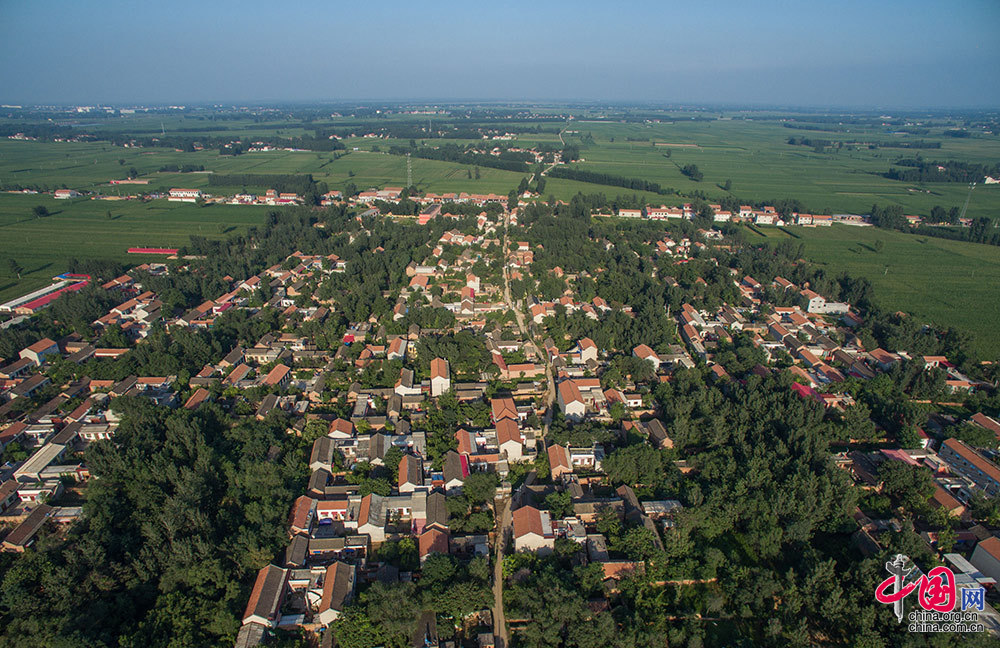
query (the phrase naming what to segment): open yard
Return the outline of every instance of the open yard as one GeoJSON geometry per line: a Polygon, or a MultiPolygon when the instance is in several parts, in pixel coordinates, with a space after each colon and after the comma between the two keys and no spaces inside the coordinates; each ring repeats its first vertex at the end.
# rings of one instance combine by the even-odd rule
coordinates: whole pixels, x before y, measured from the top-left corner
{"type": "Polygon", "coordinates": [[[805,245],[806,256],[836,274],[842,271],[869,278],[875,287],[877,297],[884,307],[909,312],[922,319],[941,326],[953,325],[971,332],[975,337],[976,348],[994,359],[1000,359],[1000,247],[990,246],[926,237],[874,228],[836,225],[828,228],[790,228],[760,227],[771,242],[789,237],[788,231],[805,245]],[[884,242],[881,252],[876,252],[876,240],[884,242]]]}

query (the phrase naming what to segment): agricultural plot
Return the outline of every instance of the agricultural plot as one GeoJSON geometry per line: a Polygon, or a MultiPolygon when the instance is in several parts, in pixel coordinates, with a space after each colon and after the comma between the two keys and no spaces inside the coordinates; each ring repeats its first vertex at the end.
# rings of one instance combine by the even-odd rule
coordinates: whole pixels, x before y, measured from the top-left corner
{"type": "Polygon", "coordinates": [[[85,199],[55,200],[51,196],[0,194],[0,302],[49,284],[52,276],[66,272],[68,258],[88,259],[92,258],[109,259],[138,264],[158,257],[127,254],[127,248],[134,246],[178,247],[189,243],[191,235],[213,238],[222,238],[263,222],[268,208],[219,205],[200,207],[185,203],[172,203],[162,200],[144,204],[137,201],[101,201],[85,199]],[[23,269],[20,280],[10,272],[7,260],[13,258],[23,269]],[[37,205],[44,205],[50,212],[49,217],[35,218],[31,210],[37,205]]]}
{"type": "MultiPolygon", "coordinates": [[[[594,143],[581,149],[584,160],[575,166],[586,170],[648,180],[687,194],[699,191],[716,200],[728,195],[753,201],[797,198],[811,211],[839,213],[866,213],[873,203],[902,205],[907,213],[928,215],[932,206],[962,207],[970,191],[963,183],[931,183],[923,185],[891,180],[875,174],[886,171],[899,157],[912,157],[920,153],[927,159],[952,159],[980,163],[995,163],[1000,157],[1000,141],[993,139],[943,139],[941,149],[919,151],[893,148],[844,150],[819,153],[809,147],[788,145],[789,136],[838,139],[832,134],[788,129],[775,122],[762,123],[745,121],[677,122],[670,124],[577,123],[574,127],[580,135],[569,136],[574,143],[582,144],[588,134],[594,143]],[[696,164],[705,177],[700,183],[690,180],[679,171],[686,164],[696,164]],[[732,182],[729,192],[722,189],[727,179],[732,182]]],[[[967,216],[1000,217],[1000,185],[978,186],[970,198],[967,216]]],[[[841,140],[861,139],[890,140],[895,136],[884,134],[838,134],[841,140]]]]}
{"type": "MultiPolygon", "coordinates": [[[[976,348],[987,357],[1000,359],[1000,247],[953,241],[879,229],[836,225],[829,228],[791,228],[759,227],[770,242],[790,237],[789,233],[804,244],[806,257],[824,266],[834,275],[844,272],[871,280],[882,307],[911,313],[922,320],[941,326],[955,326],[974,334],[976,348]],[[876,241],[882,241],[882,251],[877,251],[876,241]]],[[[751,232],[752,239],[760,240],[759,236],[751,232]]]]}

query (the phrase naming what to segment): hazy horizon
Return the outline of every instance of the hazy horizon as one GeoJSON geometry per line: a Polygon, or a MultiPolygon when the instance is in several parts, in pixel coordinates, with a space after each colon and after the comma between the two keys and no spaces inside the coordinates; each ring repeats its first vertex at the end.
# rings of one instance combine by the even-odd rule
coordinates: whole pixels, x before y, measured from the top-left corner
{"type": "Polygon", "coordinates": [[[428,103],[469,102],[595,102],[660,105],[869,109],[987,109],[999,107],[1000,2],[966,2],[961,8],[924,1],[881,3],[847,2],[815,6],[778,2],[746,4],[726,2],[705,6],[641,2],[614,5],[591,2],[538,6],[520,2],[488,7],[447,1],[426,7],[389,0],[377,8],[306,3],[278,10],[258,2],[172,3],[166,6],[56,1],[20,3],[0,2],[0,104],[148,104],[408,102],[428,103]]]}

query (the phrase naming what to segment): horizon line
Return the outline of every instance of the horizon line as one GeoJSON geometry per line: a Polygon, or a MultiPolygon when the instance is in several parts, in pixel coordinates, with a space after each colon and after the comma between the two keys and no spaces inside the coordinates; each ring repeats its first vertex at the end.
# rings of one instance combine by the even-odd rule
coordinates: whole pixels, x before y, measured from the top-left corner
{"type": "Polygon", "coordinates": [[[341,106],[351,104],[374,105],[428,105],[451,106],[470,104],[477,105],[505,105],[573,107],[590,105],[608,107],[635,107],[683,110],[773,111],[777,110],[836,111],[978,111],[983,112],[1000,111],[1000,105],[991,104],[973,105],[814,104],[768,103],[750,101],[746,102],[715,102],[652,100],[614,100],[595,98],[557,99],[540,98],[532,99],[478,98],[471,97],[450,99],[427,97],[395,98],[364,98],[266,99],[221,100],[221,99],[137,101],[88,101],[24,102],[2,99],[0,105],[16,109],[54,107],[58,108],[87,106],[117,108],[168,108],[174,106],[189,108],[219,108],[224,107],[341,106]]]}

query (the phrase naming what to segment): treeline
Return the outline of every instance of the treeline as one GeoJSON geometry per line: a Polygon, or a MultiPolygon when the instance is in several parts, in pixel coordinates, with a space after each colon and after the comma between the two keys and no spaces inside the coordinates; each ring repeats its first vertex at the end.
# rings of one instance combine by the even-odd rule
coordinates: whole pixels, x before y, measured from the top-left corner
{"type": "MultiPolygon", "coordinates": [[[[331,126],[316,129],[316,137],[327,137],[331,135],[340,139],[373,133],[390,139],[454,139],[479,140],[486,136],[504,132],[530,134],[558,133],[560,129],[557,125],[547,127],[529,122],[546,121],[541,118],[525,118],[501,117],[455,121],[454,116],[428,115],[412,115],[408,121],[387,123],[383,121],[364,121],[346,126],[331,126]]],[[[560,119],[553,119],[550,121],[563,121],[560,119]]]]}
{"type": "Polygon", "coordinates": [[[498,156],[471,151],[464,147],[452,144],[448,144],[439,148],[423,147],[413,147],[409,148],[398,146],[391,147],[388,152],[393,155],[411,155],[419,158],[499,169],[516,172],[525,173],[529,171],[528,162],[533,162],[534,158],[530,154],[508,151],[504,151],[498,156]]]}
{"type": "Polygon", "coordinates": [[[467,139],[478,140],[482,138],[482,132],[478,129],[467,125],[457,126],[435,122],[432,117],[429,126],[427,119],[421,120],[415,120],[411,123],[400,123],[389,125],[378,123],[364,123],[348,127],[317,129],[317,136],[332,135],[339,138],[354,137],[373,133],[386,138],[397,139],[420,139],[424,138],[447,139],[467,139]]]}
{"type": "Polygon", "coordinates": [[[52,185],[36,183],[23,184],[17,183],[4,183],[0,185],[0,191],[32,191],[44,193],[58,189],[66,189],[69,187],[64,183],[58,185],[54,184],[52,185]]]}
{"type": "MultiPolygon", "coordinates": [[[[996,220],[986,217],[979,217],[973,220],[968,228],[954,228],[921,226],[915,229],[911,228],[903,213],[903,208],[899,205],[892,205],[882,206],[874,204],[871,209],[871,221],[873,225],[883,228],[915,233],[940,238],[1000,246],[1000,230],[996,226],[996,220]]],[[[957,217],[954,210],[950,213],[944,212],[943,208],[935,207],[931,212],[938,217],[943,215],[947,218],[957,217]]]]}
{"type": "Polygon", "coordinates": [[[201,172],[205,170],[204,165],[199,165],[187,164],[183,165],[169,164],[160,167],[159,172],[178,173],[176,172],[184,173],[201,172]]]}
{"type": "MultiPolygon", "coordinates": [[[[217,148],[222,155],[240,155],[246,151],[247,145],[233,142],[233,136],[219,137],[193,136],[169,134],[157,134],[140,137],[133,133],[121,133],[108,137],[94,137],[93,141],[106,140],[115,146],[134,145],[146,148],[171,148],[186,152],[194,152],[200,149],[217,148]]],[[[255,140],[267,145],[282,148],[292,148],[315,151],[332,151],[345,149],[344,145],[337,139],[306,136],[295,138],[285,138],[257,136],[255,140]]]]}
{"type": "Polygon", "coordinates": [[[328,189],[325,183],[315,181],[311,174],[213,174],[208,176],[208,186],[214,186],[233,187],[237,186],[246,187],[262,187],[275,189],[278,193],[296,193],[302,195],[313,193],[325,194],[328,189]]]}
{"type": "Polygon", "coordinates": [[[968,228],[955,228],[919,226],[913,232],[919,235],[926,235],[946,239],[1000,246],[1000,229],[997,229],[995,220],[987,217],[979,217],[974,219],[968,228]]]}
{"type": "Polygon", "coordinates": [[[891,167],[888,172],[880,174],[884,177],[895,180],[910,182],[953,182],[967,183],[983,181],[984,176],[1000,176],[1000,165],[989,165],[970,163],[951,160],[942,162],[936,161],[927,161],[919,159],[901,159],[894,162],[902,168],[891,167]]]}
{"type": "Polygon", "coordinates": [[[661,187],[658,183],[642,179],[632,178],[562,166],[557,166],[548,172],[549,177],[568,179],[595,184],[623,187],[635,191],[646,191],[663,195],[672,195],[676,193],[673,189],[661,187]]]}
{"type": "Polygon", "coordinates": [[[24,123],[13,122],[0,124],[0,137],[8,137],[19,134],[40,139],[47,140],[58,138],[69,138],[90,139],[94,136],[82,134],[72,127],[45,123],[24,123]]]}
{"type": "Polygon", "coordinates": [[[942,143],[922,140],[891,142],[869,141],[839,141],[802,137],[789,137],[787,143],[791,145],[805,146],[818,149],[831,148],[841,149],[845,147],[849,149],[854,148],[866,148],[870,149],[887,148],[918,149],[940,149],[942,143]]]}

